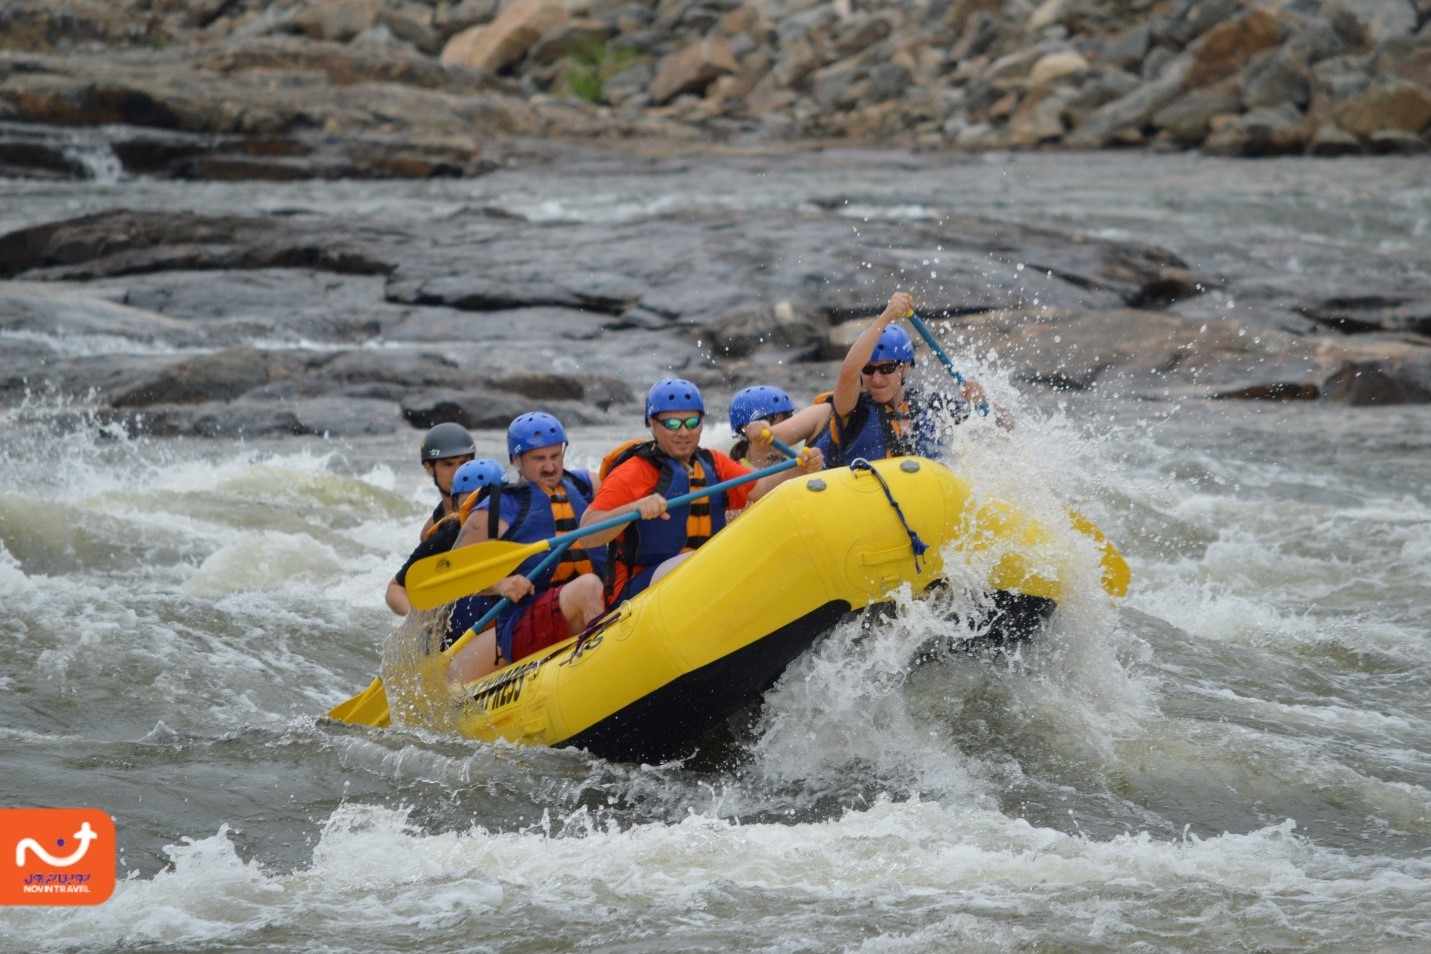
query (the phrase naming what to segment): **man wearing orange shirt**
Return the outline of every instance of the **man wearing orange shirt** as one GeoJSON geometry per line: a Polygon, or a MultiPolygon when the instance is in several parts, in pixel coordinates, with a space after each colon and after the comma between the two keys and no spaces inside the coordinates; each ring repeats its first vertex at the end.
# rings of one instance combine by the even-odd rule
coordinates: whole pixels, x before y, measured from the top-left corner
{"type": "Polygon", "coordinates": [[[640,513],[639,520],[585,537],[588,548],[620,537],[610,564],[609,604],[614,605],[651,585],[726,525],[726,512],[743,509],[789,477],[823,470],[823,456],[817,448],[802,452],[799,467],[730,489],[676,508],[669,508],[666,501],[752,472],[723,453],[699,447],[706,406],[698,388],[687,380],[673,378],[660,381],[647,392],[645,415],[653,440],[632,447],[620,454],[582,518],[582,527],[630,512],[640,513]]]}

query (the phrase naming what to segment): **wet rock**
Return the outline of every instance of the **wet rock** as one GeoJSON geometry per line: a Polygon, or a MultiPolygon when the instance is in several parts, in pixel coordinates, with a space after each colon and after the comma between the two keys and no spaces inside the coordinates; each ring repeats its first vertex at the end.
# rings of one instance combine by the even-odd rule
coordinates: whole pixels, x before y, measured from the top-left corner
{"type": "Polygon", "coordinates": [[[309,377],[341,385],[391,383],[410,389],[441,387],[459,387],[468,384],[472,375],[446,354],[395,348],[391,349],[362,349],[345,351],[315,365],[309,377]]]}
{"type": "MultiPolygon", "coordinates": [[[[56,385],[69,394],[94,390],[130,422],[145,413],[151,433],[301,433],[361,431],[358,423],[315,417],[315,402],[382,402],[416,420],[451,418],[500,425],[533,403],[559,407],[576,422],[629,413],[641,383],[675,372],[726,385],[722,364],[743,353],[756,365],[840,356],[825,331],[844,320],[867,325],[895,282],[913,289],[927,317],[966,321],[978,313],[1019,307],[1102,311],[1133,302],[1151,309],[1199,292],[1206,282],[1164,250],[954,215],[930,222],[869,222],[852,244],[848,217],[819,210],[802,213],[715,212],[601,225],[526,222],[476,211],[410,228],[323,220],[322,216],[220,217],[111,213],[26,229],[0,238],[6,261],[28,277],[0,284],[0,324],[49,335],[39,368],[0,360],[0,392],[56,385]],[[299,259],[286,268],[260,252],[300,236],[315,256],[332,256],[338,248],[365,261],[383,255],[391,276],[325,271],[299,259]],[[60,344],[77,334],[146,341],[156,353],[101,359],[66,354],[60,344]],[[255,340],[290,343],[249,352],[232,350],[255,340]]],[[[1085,379],[1069,367],[1061,372],[1068,381],[1085,379]]],[[[843,208],[849,199],[836,196],[828,207],[843,208]]]]}
{"type": "Polygon", "coordinates": [[[470,429],[505,429],[514,418],[522,414],[537,411],[553,414],[567,426],[605,424],[611,420],[607,414],[590,403],[544,398],[527,397],[481,388],[414,395],[404,400],[401,407],[402,416],[412,427],[424,429],[450,420],[470,429]]]}
{"type": "Polygon", "coordinates": [[[1323,383],[1322,390],[1328,399],[1358,406],[1370,405],[1417,404],[1431,402],[1431,392],[1421,380],[1409,379],[1376,362],[1349,362],[1345,363],[1323,383]]]}
{"type": "Polygon", "coordinates": [[[153,376],[115,394],[109,402],[114,408],[136,408],[162,404],[191,404],[232,400],[261,386],[289,377],[303,369],[304,361],[290,353],[261,351],[251,346],[240,346],[174,363],[153,376]]]}
{"type": "Polygon", "coordinates": [[[1298,307],[1297,312],[1325,326],[1344,334],[1361,334],[1373,332],[1408,332],[1431,338],[1431,300],[1380,294],[1369,294],[1355,297],[1334,297],[1298,307]]]}
{"type": "Polygon", "coordinates": [[[9,339],[0,351],[0,400],[11,406],[20,403],[33,382],[37,390],[43,390],[49,367],[53,365],[57,356],[54,347],[47,342],[21,339],[9,339]]]}
{"type": "Polygon", "coordinates": [[[215,270],[179,271],[126,276],[114,279],[85,282],[80,287],[92,294],[105,296],[149,316],[168,316],[189,334],[183,339],[164,338],[170,344],[188,343],[224,347],[263,337],[296,344],[306,341],[358,344],[375,339],[396,317],[373,304],[380,301],[383,279],[379,276],[350,276],[300,269],[215,270]]]}
{"type": "Polygon", "coordinates": [[[518,262],[516,270],[493,270],[483,274],[438,276],[430,278],[410,277],[410,270],[402,266],[391,278],[386,294],[390,301],[428,305],[443,305],[468,311],[496,311],[536,306],[550,306],[621,314],[641,299],[644,289],[640,283],[618,274],[521,268],[518,262]]]}
{"type": "Polygon", "coordinates": [[[529,398],[556,400],[588,401],[603,410],[615,403],[627,403],[636,399],[632,390],[618,378],[604,375],[565,375],[552,373],[540,374],[533,373],[501,376],[490,381],[494,387],[529,398]]]}
{"type": "Polygon", "coordinates": [[[402,416],[412,427],[429,428],[439,423],[456,422],[467,428],[505,429],[514,418],[529,411],[537,410],[529,398],[494,390],[470,389],[415,394],[404,399],[401,405],[402,416]]]}
{"type": "Polygon", "coordinates": [[[1255,400],[1282,402],[1317,399],[1320,395],[1320,389],[1315,383],[1301,382],[1274,382],[1276,383],[1254,385],[1229,391],[1218,392],[1209,396],[1215,399],[1255,400]]]}
{"type": "Polygon", "coordinates": [[[724,357],[733,358],[746,357],[766,346],[776,348],[793,360],[812,356],[819,352],[826,335],[825,323],[815,316],[800,312],[790,301],[782,301],[769,308],[761,307],[748,312],[736,314],[716,322],[713,335],[716,352],[724,357]]]}
{"type": "Polygon", "coordinates": [[[67,153],[64,148],[0,129],[0,177],[76,179],[83,179],[87,177],[85,165],[77,158],[67,153]]]}
{"type": "Polygon", "coordinates": [[[194,329],[186,322],[123,304],[113,290],[47,282],[7,281],[0,284],[0,330],[19,331],[51,339],[55,348],[69,354],[84,353],[86,342],[108,340],[128,342],[139,352],[205,347],[209,342],[202,329],[194,329]],[[61,342],[77,344],[78,348],[61,347],[61,342]]]}
{"type": "Polygon", "coordinates": [[[402,428],[403,420],[392,402],[343,397],[287,402],[278,401],[240,400],[230,404],[189,406],[156,406],[139,409],[121,408],[99,415],[102,421],[122,426],[130,435],[156,437],[247,438],[294,436],[347,437],[390,434],[402,428]]]}
{"type": "Polygon", "coordinates": [[[1003,341],[998,358],[1016,381],[1057,389],[1117,391],[1125,387],[1135,390],[1156,386],[1200,385],[1210,368],[1231,367],[1240,368],[1253,363],[1238,323],[1194,324],[1172,315],[1127,309],[1096,311],[1080,309],[1024,309],[953,318],[940,332],[946,340],[1003,341]]]}
{"type": "Polygon", "coordinates": [[[374,259],[345,240],[331,236],[318,238],[295,222],[276,219],[202,216],[189,213],[142,213],[114,211],[19,230],[0,237],[0,276],[11,277],[30,273],[30,277],[50,279],[103,277],[175,269],[291,267],[323,270],[349,274],[385,274],[392,266],[374,259]]]}

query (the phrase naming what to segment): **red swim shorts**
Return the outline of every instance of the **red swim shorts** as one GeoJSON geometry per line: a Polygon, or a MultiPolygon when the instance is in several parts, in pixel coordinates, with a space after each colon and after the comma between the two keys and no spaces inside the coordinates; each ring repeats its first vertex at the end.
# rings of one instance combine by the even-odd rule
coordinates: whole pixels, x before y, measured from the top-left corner
{"type": "Polygon", "coordinates": [[[555,587],[540,594],[517,618],[512,628],[512,650],[514,662],[564,640],[569,637],[568,627],[560,606],[560,594],[562,587],[555,587]]]}

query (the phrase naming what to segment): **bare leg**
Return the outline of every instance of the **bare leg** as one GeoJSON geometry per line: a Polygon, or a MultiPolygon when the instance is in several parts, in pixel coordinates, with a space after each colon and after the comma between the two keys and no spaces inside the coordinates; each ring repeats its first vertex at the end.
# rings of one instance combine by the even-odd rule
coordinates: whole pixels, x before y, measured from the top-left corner
{"type": "Polygon", "coordinates": [[[689,551],[677,555],[662,562],[657,568],[653,574],[651,581],[652,586],[661,579],[677,566],[692,555],[696,551],[689,551]]]}
{"type": "Polygon", "coordinates": [[[593,574],[583,574],[562,587],[559,593],[559,605],[566,622],[569,635],[574,635],[583,631],[588,623],[604,611],[604,588],[601,579],[593,574]]]}
{"type": "Polygon", "coordinates": [[[448,683],[458,685],[465,684],[489,674],[498,668],[495,627],[488,627],[476,636],[452,657],[448,671],[448,683]]]}

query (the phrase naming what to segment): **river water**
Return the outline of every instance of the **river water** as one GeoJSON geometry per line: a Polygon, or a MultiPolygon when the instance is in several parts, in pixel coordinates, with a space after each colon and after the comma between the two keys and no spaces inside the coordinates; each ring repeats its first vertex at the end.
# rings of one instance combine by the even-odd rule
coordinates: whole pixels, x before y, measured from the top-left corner
{"type": "MultiPolygon", "coordinates": [[[[1130,559],[1135,586],[1116,609],[1093,593],[1068,601],[1041,638],[1011,657],[909,661],[939,620],[915,602],[871,636],[842,630],[795,664],[730,750],[660,767],[608,763],[579,752],[478,744],[417,730],[359,730],[317,717],[370,682],[393,621],[381,595],[433,500],[412,457],[414,434],[341,441],[196,442],[133,440],[84,421],[82,404],[0,414],[0,804],[95,806],[117,819],[122,882],[103,906],[0,910],[0,948],[7,950],[726,950],[1426,951],[1431,935],[1431,408],[1138,401],[1022,394],[993,368],[982,370],[1021,421],[1011,436],[975,421],[953,442],[958,468],[1014,497],[1063,496],[1094,519],[1130,559]]],[[[212,212],[307,208],[367,216],[441,216],[483,205],[533,217],[609,220],[718,205],[739,209],[839,200],[850,216],[920,216],[935,208],[1077,227],[1166,244],[1198,267],[1227,273],[1258,266],[1361,275],[1426,259],[1431,187],[1424,160],[1226,162],[1179,156],[999,156],[957,161],[895,153],[833,152],[753,159],[685,158],[639,168],[599,158],[453,183],[233,185],[134,182],[4,183],[3,228],[119,205],[212,212]]],[[[589,466],[625,432],[574,434],[574,462],[589,466]]],[[[500,457],[501,434],[481,433],[478,451],[500,457]]]]}

